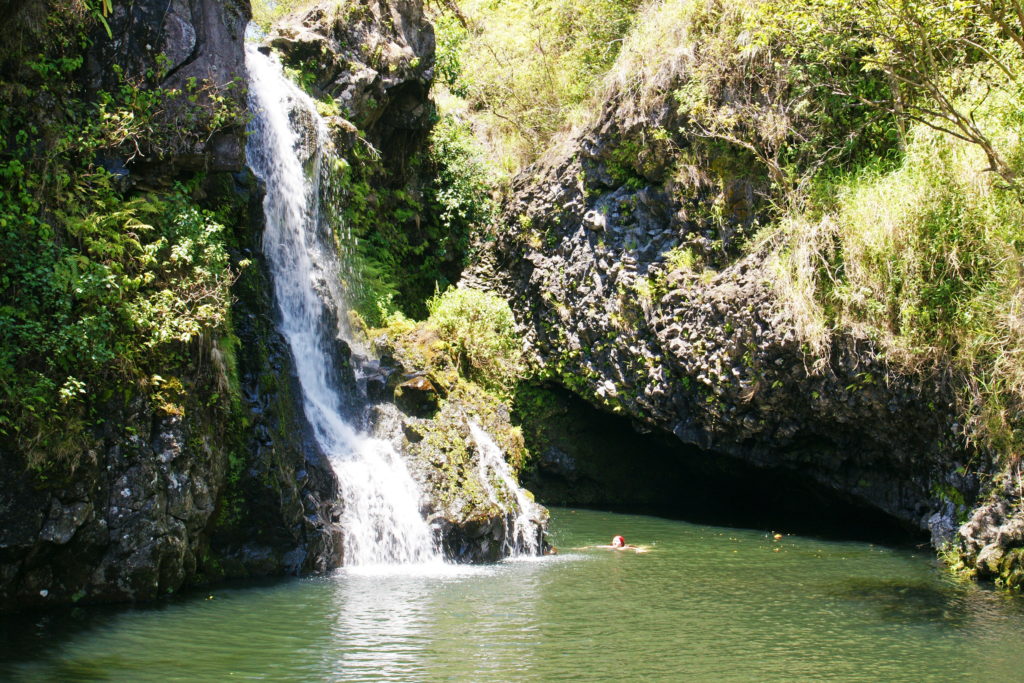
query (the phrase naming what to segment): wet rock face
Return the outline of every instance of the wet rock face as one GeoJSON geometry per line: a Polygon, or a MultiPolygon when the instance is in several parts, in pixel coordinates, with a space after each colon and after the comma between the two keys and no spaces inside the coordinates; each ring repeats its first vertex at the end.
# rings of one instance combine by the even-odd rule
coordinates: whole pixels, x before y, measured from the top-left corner
{"type": "MultiPolygon", "coordinates": [[[[222,95],[239,113],[245,110],[245,71],[242,41],[252,11],[246,0],[142,0],[129,3],[113,2],[113,13],[107,18],[114,39],[108,38],[104,29],[97,27],[93,46],[87,57],[86,70],[90,85],[95,89],[115,90],[121,85],[114,65],[118,65],[127,80],[153,88],[184,90],[197,89],[200,94],[197,103],[182,102],[179,106],[193,109],[184,118],[191,127],[199,127],[203,116],[196,117],[196,106],[209,104],[208,95],[222,95]]],[[[244,165],[243,121],[235,126],[190,140],[160,162],[162,174],[172,169],[226,171],[237,170],[244,165]]],[[[171,105],[165,113],[169,118],[184,113],[171,105]]]]}
{"type": "Polygon", "coordinates": [[[339,3],[322,3],[284,19],[267,38],[267,44],[281,53],[286,64],[304,74],[314,94],[332,96],[340,109],[340,116],[333,122],[341,137],[354,144],[356,135],[361,135],[380,152],[390,174],[396,178],[403,176],[405,160],[419,149],[430,127],[431,106],[427,96],[433,76],[435,42],[433,28],[425,18],[420,0],[347,0],[339,3]]]}
{"type": "Polygon", "coordinates": [[[192,578],[206,548],[203,533],[216,506],[224,463],[198,435],[211,415],[197,414],[192,421],[160,413],[144,401],[138,400],[108,422],[109,428],[90,455],[94,460],[75,472],[70,483],[46,488],[13,457],[0,458],[7,490],[0,505],[0,605],[4,608],[42,606],[68,602],[149,599],[178,590],[192,578]]]}
{"type": "MultiPolygon", "coordinates": [[[[215,516],[210,520],[210,561],[201,566],[204,580],[242,577],[325,572],[341,564],[340,506],[334,470],[318,445],[304,415],[301,390],[288,345],[277,330],[277,312],[266,262],[257,254],[258,226],[246,234],[242,255],[254,261],[236,283],[232,316],[239,341],[237,356],[243,422],[234,424],[235,434],[224,434],[225,446],[235,449],[215,516]]],[[[333,371],[353,385],[348,346],[340,341],[333,371]]]]}
{"type": "Polygon", "coordinates": [[[544,537],[548,520],[547,510],[533,502],[531,494],[514,490],[525,453],[522,432],[512,426],[509,408],[498,399],[436,365],[429,374],[412,359],[434,355],[443,344],[437,334],[420,326],[396,345],[384,335],[373,341],[381,361],[372,364],[366,387],[378,387],[377,403],[370,411],[371,424],[377,437],[389,440],[406,456],[409,469],[425,494],[420,510],[430,522],[442,551],[449,560],[459,562],[494,562],[515,553],[543,552],[548,548],[544,537]],[[474,426],[493,440],[492,451],[474,435],[474,426]]]}
{"type": "MultiPolygon", "coordinates": [[[[198,147],[180,148],[153,166],[131,163],[131,177],[186,173],[198,167],[211,171],[199,191],[215,206],[235,213],[223,222],[235,232],[231,241],[238,279],[233,289],[232,330],[236,339],[206,339],[187,345],[160,375],[181,379],[181,394],[171,407],[141,394],[115,398],[102,408],[104,423],[74,472],[31,470],[18,453],[0,451],[0,612],[73,603],[149,600],[190,586],[226,578],[326,571],[341,563],[336,483],[332,469],[310,436],[287,347],[276,331],[272,289],[258,249],[261,197],[243,167],[244,136],[241,127],[224,130],[198,147]],[[232,386],[228,365],[233,356],[238,387],[232,386]],[[253,262],[247,269],[236,265],[242,258],[253,262]]],[[[243,33],[248,16],[248,3],[207,0],[115,3],[110,23],[116,40],[97,38],[86,68],[96,88],[114,87],[112,64],[121,64],[125,78],[147,88],[177,88],[192,78],[210,83],[244,109],[244,90],[226,87],[233,81],[245,84],[243,33]]],[[[338,347],[338,372],[351,374],[347,348],[338,347]]]]}
{"type": "MultiPolygon", "coordinates": [[[[500,515],[487,515],[479,518],[452,520],[445,518],[435,521],[442,549],[446,558],[457,563],[490,563],[499,561],[508,556],[506,542],[509,530],[514,524],[514,517],[510,512],[500,515]]],[[[540,539],[538,542],[546,552],[547,548],[540,539]]],[[[536,532],[539,536],[543,533],[539,527],[536,532]]]]}
{"type": "Polygon", "coordinates": [[[0,611],[78,603],[151,600],[192,586],[222,579],[322,572],[341,563],[340,513],[333,470],[309,433],[287,347],[274,328],[274,312],[266,272],[258,257],[237,282],[233,312],[240,405],[235,411],[224,398],[223,351],[217,342],[211,349],[197,351],[183,379],[182,402],[171,409],[137,396],[124,408],[115,402],[107,407],[105,426],[75,472],[59,474],[30,471],[16,453],[0,453],[0,475],[5,483],[0,496],[0,611]]]}
{"type": "Polygon", "coordinates": [[[400,383],[394,390],[393,399],[398,407],[404,412],[415,417],[428,417],[437,411],[439,400],[439,396],[437,390],[428,378],[421,376],[417,376],[400,383]]]}
{"type": "Polygon", "coordinates": [[[952,401],[931,377],[900,374],[867,341],[837,334],[821,357],[813,356],[797,335],[795,324],[775,296],[772,271],[761,253],[743,255],[735,246],[763,208],[758,192],[763,180],[686,137],[686,124],[670,107],[654,108],[647,119],[623,118],[613,100],[593,125],[515,181],[497,241],[470,279],[501,290],[509,299],[533,353],[556,381],[600,408],[632,418],[645,429],[673,435],[683,443],[738,458],[760,467],[788,470],[923,531],[947,503],[940,491],[956,490],[961,515],[979,491],[975,477],[956,473],[967,456],[949,425],[955,424],[952,401]],[[671,147],[690,151],[691,164],[669,173],[668,148],[656,140],[672,130],[671,147]],[[703,168],[727,169],[715,183],[697,178],[703,168]],[[709,205],[715,205],[718,218],[710,221],[709,205]],[[639,144],[646,129],[651,144],[639,144]]]}

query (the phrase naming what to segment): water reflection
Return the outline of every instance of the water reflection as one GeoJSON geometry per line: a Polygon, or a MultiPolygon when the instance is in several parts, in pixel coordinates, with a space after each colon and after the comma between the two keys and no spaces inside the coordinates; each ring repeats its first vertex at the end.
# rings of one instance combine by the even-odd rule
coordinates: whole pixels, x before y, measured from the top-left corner
{"type": "Polygon", "coordinates": [[[984,671],[991,680],[1019,680],[1024,653],[1024,601],[977,585],[953,582],[924,558],[901,550],[792,537],[776,543],[763,532],[706,527],[650,518],[555,510],[553,524],[562,548],[594,544],[616,532],[656,548],[645,556],[592,550],[483,567],[438,566],[383,572],[360,566],[326,578],[287,581],[244,589],[228,588],[146,609],[88,610],[32,617],[2,634],[12,637],[0,649],[0,681],[77,680],[154,681],[177,680],[416,681],[621,680],[775,681],[814,680],[919,682],[958,680],[961,671],[984,671]]]}
{"type": "Polygon", "coordinates": [[[341,571],[332,582],[331,644],[323,656],[323,670],[329,671],[332,680],[418,680],[456,677],[460,680],[501,680],[514,671],[530,671],[534,646],[539,629],[536,613],[544,565],[559,561],[554,559],[510,561],[489,567],[445,566],[418,566],[402,568],[360,568],[341,571]]]}
{"type": "Polygon", "coordinates": [[[429,586],[425,577],[347,573],[336,578],[333,595],[334,607],[331,628],[332,647],[325,654],[325,668],[336,680],[351,679],[364,679],[372,675],[394,680],[423,675],[422,656],[423,634],[428,633],[430,619],[429,586]]]}

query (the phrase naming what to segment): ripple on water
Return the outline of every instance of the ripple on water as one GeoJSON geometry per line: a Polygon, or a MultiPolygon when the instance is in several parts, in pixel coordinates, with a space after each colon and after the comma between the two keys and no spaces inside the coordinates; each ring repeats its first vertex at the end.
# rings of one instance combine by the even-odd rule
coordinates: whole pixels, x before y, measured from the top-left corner
{"type": "Polygon", "coordinates": [[[983,588],[949,581],[926,556],[897,549],[788,536],[776,543],[762,531],[717,528],[635,516],[553,510],[555,543],[566,549],[606,542],[614,532],[654,548],[647,554],[570,550],[556,556],[482,566],[422,565],[401,568],[349,567],[330,576],[251,587],[214,589],[211,601],[201,595],[148,609],[80,610],[67,619],[37,616],[22,625],[0,659],[0,680],[176,680],[367,680],[542,681],[555,680],[756,681],[954,681],[965,671],[984,671],[991,680],[1020,680],[1020,662],[1024,660],[1024,602],[983,588]]]}

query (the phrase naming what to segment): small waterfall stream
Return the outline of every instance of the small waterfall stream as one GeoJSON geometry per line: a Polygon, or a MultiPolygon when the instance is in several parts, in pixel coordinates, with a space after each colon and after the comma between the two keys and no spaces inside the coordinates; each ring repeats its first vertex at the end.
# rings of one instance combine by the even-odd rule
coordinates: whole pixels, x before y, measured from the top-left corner
{"type": "Polygon", "coordinates": [[[285,77],[280,62],[249,44],[246,55],[252,120],[247,148],[248,164],[266,186],[263,248],[269,264],[280,317],[280,330],[290,345],[303,395],[304,411],[320,446],[329,456],[342,488],[345,565],[364,565],[442,562],[431,529],[420,513],[421,492],[393,445],[360,432],[352,423],[337,381],[331,346],[341,329],[329,329],[329,321],[344,319],[341,313],[340,269],[330,228],[318,210],[324,170],[332,162],[328,132],[310,97],[285,77]]]}
{"type": "Polygon", "coordinates": [[[543,547],[542,527],[537,520],[543,518],[544,512],[519,485],[501,449],[489,434],[474,421],[469,421],[469,429],[478,453],[478,476],[490,501],[503,510],[509,510],[516,516],[510,521],[510,514],[503,515],[504,533],[504,554],[510,556],[535,556],[541,554],[543,547]],[[502,500],[502,495],[514,497],[515,505],[509,505],[510,501],[502,500]]]}

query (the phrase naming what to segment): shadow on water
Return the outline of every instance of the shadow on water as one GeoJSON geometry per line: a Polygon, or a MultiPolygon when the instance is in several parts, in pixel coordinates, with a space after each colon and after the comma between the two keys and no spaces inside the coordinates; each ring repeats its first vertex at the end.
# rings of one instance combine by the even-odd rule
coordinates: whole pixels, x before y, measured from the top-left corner
{"type": "Polygon", "coordinates": [[[845,581],[835,587],[831,593],[835,598],[867,608],[882,622],[904,625],[938,625],[951,628],[964,628],[970,621],[970,613],[964,609],[971,592],[964,587],[953,585],[938,585],[922,582],[909,583],[898,581],[871,579],[855,579],[845,581]]]}
{"type": "MultiPolygon", "coordinates": [[[[0,616],[0,680],[18,680],[14,672],[21,664],[41,661],[51,657],[62,643],[96,632],[111,630],[117,621],[132,615],[157,614],[170,611],[182,605],[207,601],[227,592],[243,598],[247,593],[257,594],[269,588],[281,586],[299,580],[293,577],[233,580],[210,587],[199,587],[166,597],[156,602],[139,604],[83,605],[0,616]]],[[[61,660],[53,671],[58,680],[67,681],[90,680],[105,680],[111,670],[117,670],[123,659],[116,655],[101,655],[95,657],[61,660]]]]}
{"type": "Polygon", "coordinates": [[[938,627],[959,630],[971,628],[979,618],[990,619],[996,614],[1019,617],[1024,617],[1024,600],[1018,595],[998,591],[990,587],[948,578],[940,583],[920,581],[909,582],[883,579],[858,578],[845,580],[833,586],[829,594],[837,600],[869,610],[872,616],[882,623],[906,626],[938,627]]]}
{"type": "MultiPolygon", "coordinates": [[[[603,413],[564,390],[545,386],[543,390],[558,409],[541,424],[523,430],[532,434],[530,446],[538,458],[533,470],[525,473],[525,484],[542,504],[639,514],[648,514],[692,523],[790,533],[827,539],[874,542],[892,546],[909,546],[927,541],[921,532],[868,505],[815,481],[798,467],[757,467],[744,460],[686,445],[671,435],[638,433],[628,419],[603,413]]],[[[831,453],[829,443],[807,443],[799,445],[802,454],[831,453]]]]}

